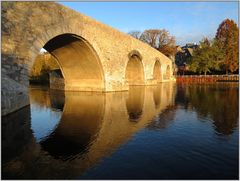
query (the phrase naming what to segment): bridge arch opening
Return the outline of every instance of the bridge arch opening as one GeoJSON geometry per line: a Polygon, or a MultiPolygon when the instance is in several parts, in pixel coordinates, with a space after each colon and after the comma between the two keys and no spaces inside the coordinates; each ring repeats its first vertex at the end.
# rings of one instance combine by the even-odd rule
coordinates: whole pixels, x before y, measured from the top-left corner
{"type": "Polygon", "coordinates": [[[129,55],[129,59],[125,70],[125,79],[128,85],[143,85],[144,83],[144,71],[142,62],[142,58],[139,52],[135,51],[131,51],[129,55]]]}
{"type": "Polygon", "coordinates": [[[153,70],[153,79],[157,81],[157,83],[161,82],[162,77],[161,76],[161,65],[159,60],[157,59],[156,59],[153,70]]]}
{"type": "Polygon", "coordinates": [[[58,63],[60,71],[61,69],[62,76],[64,83],[64,90],[83,91],[105,91],[105,85],[103,69],[99,58],[96,52],[92,46],[88,41],[81,37],[74,34],[61,34],[49,40],[43,47],[46,51],[52,55],[58,63]]]}

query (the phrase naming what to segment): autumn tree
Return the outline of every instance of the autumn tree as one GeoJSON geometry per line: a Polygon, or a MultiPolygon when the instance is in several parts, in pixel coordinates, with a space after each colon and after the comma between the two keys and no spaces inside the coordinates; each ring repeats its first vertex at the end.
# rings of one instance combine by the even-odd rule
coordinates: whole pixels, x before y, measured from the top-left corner
{"type": "Polygon", "coordinates": [[[238,42],[239,38],[239,32],[238,28],[236,24],[233,20],[226,19],[220,24],[217,30],[216,36],[215,37],[217,41],[218,47],[225,53],[224,62],[224,68],[226,72],[227,75],[228,73],[229,70],[232,73],[238,69],[239,65],[238,54],[239,56],[239,46],[238,42]]]}
{"type": "Polygon", "coordinates": [[[59,65],[57,63],[56,59],[48,53],[42,53],[44,54],[39,54],[36,58],[30,73],[30,82],[48,82],[48,74],[50,70],[59,69],[59,65]]]}
{"type": "Polygon", "coordinates": [[[167,30],[163,29],[149,29],[147,30],[146,30],[141,34],[140,39],[141,40],[146,43],[153,47],[154,48],[158,50],[167,56],[175,55],[176,51],[176,46],[175,39],[172,35],[171,37],[169,33],[167,30]]]}
{"type": "Polygon", "coordinates": [[[152,47],[156,49],[158,48],[159,39],[160,35],[160,30],[158,29],[148,29],[150,30],[145,30],[141,35],[140,40],[141,40],[146,43],[150,45],[152,47]]]}
{"type": "Polygon", "coordinates": [[[176,44],[175,37],[171,36],[170,36],[169,32],[164,29],[162,30],[161,31],[160,37],[158,50],[164,54],[169,57],[169,56],[177,54],[176,53],[176,44]]]}
{"type": "Polygon", "coordinates": [[[48,53],[42,53],[44,54],[39,54],[36,58],[34,62],[33,66],[31,70],[30,76],[40,76],[42,72],[47,72],[51,70],[59,68],[59,67],[54,57],[52,56],[48,53]]]}
{"type": "Polygon", "coordinates": [[[204,75],[205,75],[213,70],[219,70],[223,62],[222,61],[224,55],[221,49],[219,49],[215,41],[216,40],[213,40],[211,41],[206,38],[204,38],[200,43],[200,48],[199,48],[194,51],[190,61],[188,59],[189,69],[190,70],[194,72],[198,72],[199,74],[204,73],[204,75]]]}

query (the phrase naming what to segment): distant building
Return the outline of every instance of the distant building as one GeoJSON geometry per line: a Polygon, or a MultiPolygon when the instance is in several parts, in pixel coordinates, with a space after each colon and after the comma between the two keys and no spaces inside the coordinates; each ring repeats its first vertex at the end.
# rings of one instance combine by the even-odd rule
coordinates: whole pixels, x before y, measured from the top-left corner
{"type": "Polygon", "coordinates": [[[187,60],[190,60],[193,55],[194,50],[195,50],[200,46],[195,43],[187,43],[186,45],[181,47],[179,46],[176,47],[177,51],[175,57],[175,63],[177,67],[177,74],[180,75],[184,75],[185,71],[188,70],[187,64],[187,60]]]}
{"type": "Polygon", "coordinates": [[[195,43],[187,43],[186,45],[181,48],[185,49],[190,48],[194,50],[200,46],[195,43]]]}

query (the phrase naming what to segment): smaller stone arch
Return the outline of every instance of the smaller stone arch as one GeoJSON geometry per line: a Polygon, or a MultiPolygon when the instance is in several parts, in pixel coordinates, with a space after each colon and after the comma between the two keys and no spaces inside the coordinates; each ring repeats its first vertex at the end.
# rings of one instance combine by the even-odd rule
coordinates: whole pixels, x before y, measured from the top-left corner
{"type": "Polygon", "coordinates": [[[171,74],[170,65],[167,65],[166,68],[164,79],[167,80],[169,80],[171,76],[171,74]]]}
{"type": "Polygon", "coordinates": [[[157,58],[156,57],[155,62],[153,69],[153,80],[154,80],[158,83],[162,81],[162,77],[161,66],[160,60],[161,59],[157,58]]]}
{"type": "Polygon", "coordinates": [[[127,84],[130,85],[143,85],[144,83],[144,70],[142,61],[142,57],[139,51],[135,50],[132,50],[128,55],[129,61],[128,59],[127,64],[125,70],[125,79],[127,84]]]}

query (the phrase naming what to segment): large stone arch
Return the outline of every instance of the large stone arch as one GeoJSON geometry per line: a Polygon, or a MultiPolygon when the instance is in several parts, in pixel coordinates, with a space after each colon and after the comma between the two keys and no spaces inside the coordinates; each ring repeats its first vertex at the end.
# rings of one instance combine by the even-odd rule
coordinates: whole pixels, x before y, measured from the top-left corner
{"type": "Polygon", "coordinates": [[[128,85],[143,85],[144,83],[144,69],[142,61],[142,57],[139,51],[135,50],[134,50],[130,52],[128,56],[129,60],[128,58],[127,64],[125,70],[125,78],[128,85]]]}
{"type": "MultiPolygon", "coordinates": [[[[28,81],[27,81],[29,73],[37,55],[39,54],[40,49],[44,47],[47,43],[56,37],[67,34],[72,34],[78,36],[78,38],[85,41],[93,50],[100,60],[99,63],[101,64],[102,59],[104,59],[100,49],[102,49],[98,47],[98,42],[94,40],[96,36],[90,33],[89,29],[84,27],[85,23],[84,20],[84,16],[79,14],[56,3],[48,2],[50,3],[32,2],[4,2],[3,5],[3,9],[9,9],[3,16],[3,21],[8,23],[1,24],[5,26],[2,28],[3,38],[3,44],[2,51],[3,59],[5,59],[5,55],[14,58],[14,63],[18,66],[22,73],[16,76],[17,72],[7,71],[8,76],[18,82],[28,87],[28,81]],[[79,18],[80,22],[76,22],[76,18],[79,18]],[[11,75],[11,72],[15,73],[15,77],[11,75]],[[47,8],[51,9],[51,11],[46,11],[47,8]]],[[[13,63],[13,62],[9,61],[8,60],[8,64],[13,63]]]]}
{"type": "Polygon", "coordinates": [[[63,34],[55,37],[47,42],[43,47],[56,58],[59,64],[63,74],[65,81],[65,90],[96,91],[104,91],[104,74],[102,66],[99,58],[96,52],[88,41],[81,37],[74,34],[63,34]]]}

